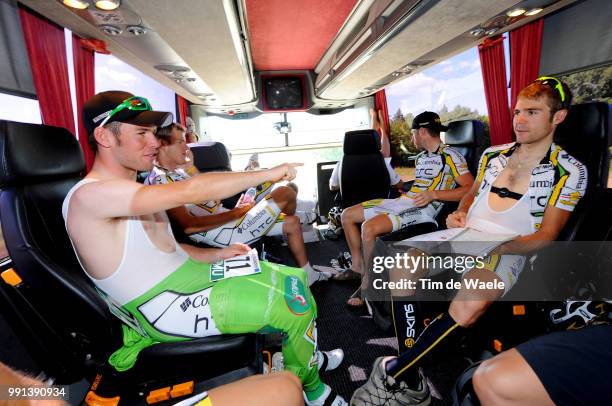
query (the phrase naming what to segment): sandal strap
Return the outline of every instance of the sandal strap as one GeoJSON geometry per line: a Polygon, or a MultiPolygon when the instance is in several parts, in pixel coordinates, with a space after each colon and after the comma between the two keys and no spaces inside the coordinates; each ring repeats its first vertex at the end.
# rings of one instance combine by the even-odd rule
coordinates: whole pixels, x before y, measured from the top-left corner
{"type": "Polygon", "coordinates": [[[321,351],[320,352],[322,355],[323,360],[322,361],[319,370],[323,371],[327,371],[326,370],[328,363],[328,358],[327,354],[324,353],[326,352],[321,351]]]}

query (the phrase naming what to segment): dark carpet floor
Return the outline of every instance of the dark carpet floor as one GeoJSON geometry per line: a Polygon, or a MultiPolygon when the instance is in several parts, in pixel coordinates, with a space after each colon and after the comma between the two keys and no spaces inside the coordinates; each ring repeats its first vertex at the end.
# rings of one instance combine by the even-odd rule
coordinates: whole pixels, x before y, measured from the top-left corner
{"type": "MultiPolygon", "coordinates": [[[[353,310],[344,303],[359,285],[357,281],[339,282],[335,280],[315,283],[311,288],[317,302],[318,310],[318,338],[319,346],[323,351],[341,347],[345,353],[344,362],[338,369],[321,375],[323,381],[329,384],[348,401],[354,391],[366,381],[370,373],[373,362],[378,356],[397,355],[397,342],[395,336],[378,328],[365,309],[353,310]]],[[[423,368],[436,393],[433,405],[447,405],[452,404],[450,393],[457,377],[469,363],[451,350],[424,363],[423,368]]],[[[306,244],[309,261],[314,265],[329,266],[330,259],[337,257],[340,252],[348,249],[345,241],[325,241],[306,244]]],[[[295,264],[286,249],[275,248],[271,251],[287,265],[295,264]]]]}

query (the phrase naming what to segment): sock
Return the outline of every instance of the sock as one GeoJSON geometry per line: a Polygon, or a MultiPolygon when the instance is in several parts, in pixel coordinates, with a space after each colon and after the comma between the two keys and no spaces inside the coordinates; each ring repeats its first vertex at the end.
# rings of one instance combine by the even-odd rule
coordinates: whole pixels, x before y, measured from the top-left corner
{"type": "Polygon", "coordinates": [[[309,286],[313,284],[315,282],[321,280],[325,280],[329,279],[330,275],[327,273],[323,272],[319,272],[313,269],[309,262],[308,262],[301,268],[306,271],[308,278],[308,284],[309,286]]]}
{"type": "Polygon", "coordinates": [[[413,300],[397,300],[392,297],[392,311],[393,319],[396,335],[398,342],[398,351],[400,355],[409,350],[413,347],[417,339],[425,327],[420,302],[413,300]]]}
{"type": "Polygon", "coordinates": [[[324,394],[326,385],[324,383],[320,382],[318,386],[314,390],[310,391],[304,391],[308,400],[311,401],[315,400],[322,396],[324,394]]]}
{"type": "Polygon", "coordinates": [[[417,367],[424,357],[442,343],[456,338],[456,336],[462,334],[464,329],[457,324],[446,311],[434,318],[421,334],[411,349],[403,353],[400,357],[388,361],[385,367],[386,372],[395,379],[405,381],[410,387],[415,388],[419,380],[417,367]]]}

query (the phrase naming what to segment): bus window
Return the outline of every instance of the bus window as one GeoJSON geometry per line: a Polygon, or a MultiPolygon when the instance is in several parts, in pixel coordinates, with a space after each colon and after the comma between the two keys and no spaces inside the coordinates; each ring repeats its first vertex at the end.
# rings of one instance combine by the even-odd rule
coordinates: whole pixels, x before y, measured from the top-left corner
{"type": "Polygon", "coordinates": [[[412,143],[410,131],[414,116],[424,111],[432,111],[438,113],[443,124],[457,120],[476,119],[482,121],[485,125],[485,137],[488,137],[488,120],[484,90],[478,50],[474,47],[470,49],[407,78],[387,88],[386,92],[390,115],[390,138],[392,150],[393,164],[404,181],[414,179],[414,155],[418,152],[412,143]]]}
{"type": "Polygon", "coordinates": [[[294,112],[286,113],[286,121],[291,129],[286,135],[279,130],[279,124],[285,120],[283,113],[274,113],[262,114],[252,119],[225,118],[217,116],[208,116],[201,119],[202,127],[212,140],[222,142],[232,154],[232,169],[241,170],[247,166],[250,156],[254,153],[258,153],[260,167],[269,167],[285,162],[299,162],[304,163],[295,181],[299,189],[300,198],[307,199],[315,198],[317,184],[316,179],[316,166],[318,162],[338,161],[342,156],[342,143],[346,131],[371,128],[369,112],[371,101],[366,99],[352,107],[334,114],[318,115],[305,112],[294,112]]]}
{"type": "Polygon", "coordinates": [[[175,93],[165,86],[124,62],[111,55],[96,54],[95,61],[95,85],[96,93],[111,90],[120,90],[130,92],[136,95],[146,97],[154,108],[159,111],[164,111],[171,112],[177,118],[175,104],[175,93]]]}
{"type": "Polygon", "coordinates": [[[38,100],[1,93],[0,94],[0,119],[27,123],[40,124],[42,123],[38,100]]]}

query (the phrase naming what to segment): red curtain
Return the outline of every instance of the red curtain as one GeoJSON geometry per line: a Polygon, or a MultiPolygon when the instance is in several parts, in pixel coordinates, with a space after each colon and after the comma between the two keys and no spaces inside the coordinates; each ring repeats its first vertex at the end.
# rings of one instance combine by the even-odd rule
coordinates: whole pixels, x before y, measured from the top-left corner
{"type": "Polygon", "coordinates": [[[386,94],[384,89],[380,89],[375,95],[375,110],[382,110],[383,122],[380,124],[384,127],[385,132],[389,137],[389,116],[387,102],[386,94]]]}
{"type": "Polygon", "coordinates": [[[51,22],[25,8],[20,7],[19,12],[25,41],[29,57],[33,79],[41,111],[43,124],[63,127],[75,134],[75,130],[68,75],[64,30],[51,22]]]}
{"type": "Polygon", "coordinates": [[[484,85],[490,128],[491,145],[495,145],[512,142],[512,124],[508,102],[507,87],[503,42],[503,37],[499,36],[493,38],[487,39],[478,47],[483,77],[484,85]]]}
{"type": "Polygon", "coordinates": [[[188,115],[189,111],[189,105],[186,99],[185,99],[181,96],[177,94],[176,95],[176,100],[178,115],[177,119],[179,123],[183,125],[184,126],[186,126],[186,119],[188,115]]]}
{"type": "Polygon", "coordinates": [[[514,108],[516,102],[516,98],[521,89],[522,89],[538,77],[542,41],[543,19],[536,20],[510,32],[510,39],[511,95],[511,107],[514,108]]]}
{"type": "Polygon", "coordinates": [[[72,40],[75,77],[77,108],[79,141],[83,151],[86,163],[86,171],[89,172],[93,163],[95,155],[89,144],[87,132],[83,125],[81,112],[84,104],[89,98],[95,94],[94,59],[94,51],[88,41],[81,38],[73,34],[72,40]]]}

